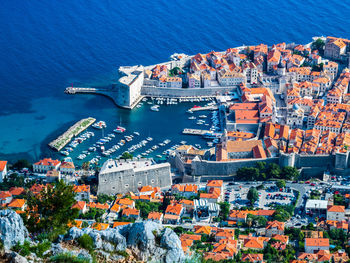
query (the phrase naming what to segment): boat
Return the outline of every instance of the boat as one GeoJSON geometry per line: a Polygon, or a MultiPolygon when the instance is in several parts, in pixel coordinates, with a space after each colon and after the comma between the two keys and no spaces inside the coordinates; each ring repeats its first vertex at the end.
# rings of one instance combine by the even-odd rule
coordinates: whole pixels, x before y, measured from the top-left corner
{"type": "Polygon", "coordinates": [[[117,128],[113,130],[115,133],[124,133],[126,130],[126,128],[119,126],[117,126],[117,128]]]}
{"type": "Polygon", "coordinates": [[[187,143],[186,141],[181,141],[180,143],[183,145],[187,143]]]}
{"type": "Polygon", "coordinates": [[[192,113],[194,112],[190,109],[186,111],[188,112],[187,113],[193,114],[192,113]]]}
{"type": "Polygon", "coordinates": [[[68,156],[69,154],[69,152],[67,151],[61,151],[60,153],[63,155],[68,156]]]}
{"type": "Polygon", "coordinates": [[[138,136],[141,134],[138,132],[134,132],[135,135],[138,136]]]}
{"type": "Polygon", "coordinates": [[[197,118],[195,116],[191,116],[187,119],[191,120],[195,120],[197,118]]]}
{"type": "Polygon", "coordinates": [[[150,108],[152,111],[159,111],[159,105],[155,105],[150,108]]]}
{"type": "Polygon", "coordinates": [[[161,158],[162,158],[162,155],[156,155],[156,157],[161,158]]]}
{"type": "Polygon", "coordinates": [[[95,123],[91,126],[94,128],[98,129],[102,129],[107,127],[106,123],[104,121],[100,121],[95,123]]]}
{"type": "Polygon", "coordinates": [[[148,141],[152,141],[154,139],[151,137],[147,137],[146,140],[148,141]]]}
{"type": "Polygon", "coordinates": [[[205,115],[200,115],[199,118],[207,118],[207,116],[205,115]]]}

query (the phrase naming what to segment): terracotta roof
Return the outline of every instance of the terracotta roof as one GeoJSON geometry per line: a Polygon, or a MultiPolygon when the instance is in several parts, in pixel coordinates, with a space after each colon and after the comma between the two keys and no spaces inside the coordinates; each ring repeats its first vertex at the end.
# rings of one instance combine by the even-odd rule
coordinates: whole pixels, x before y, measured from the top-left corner
{"type": "Polygon", "coordinates": [[[162,216],[162,213],[158,212],[150,212],[148,216],[148,219],[156,220],[160,220],[162,216]]]}
{"type": "Polygon", "coordinates": [[[124,216],[137,215],[138,217],[139,213],[139,210],[127,207],[128,208],[123,209],[122,215],[124,216]]]}
{"type": "Polygon", "coordinates": [[[86,202],[84,201],[79,201],[75,203],[72,207],[73,208],[71,209],[76,208],[80,210],[83,210],[86,206],[86,202]]]}
{"type": "Polygon", "coordinates": [[[100,231],[104,230],[109,228],[109,224],[105,223],[101,223],[95,222],[94,224],[93,222],[92,228],[97,230],[100,231]]]}
{"type": "Polygon", "coordinates": [[[12,196],[12,194],[8,191],[0,191],[0,199],[5,199],[12,196]]]}
{"type": "Polygon", "coordinates": [[[0,161],[0,172],[2,172],[5,168],[7,164],[7,161],[0,161]]]}
{"type": "Polygon", "coordinates": [[[9,190],[9,191],[13,196],[20,195],[24,193],[24,188],[20,187],[11,187],[9,190]]]}
{"type": "Polygon", "coordinates": [[[180,214],[182,210],[182,205],[180,204],[171,204],[173,205],[168,205],[165,212],[167,214],[181,215],[180,214]]]}
{"type": "Polygon", "coordinates": [[[82,185],[74,185],[73,190],[73,191],[77,193],[84,192],[90,192],[90,185],[86,185],[84,184],[82,185]]]}
{"type": "Polygon", "coordinates": [[[305,238],[305,245],[309,247],[311,246],[312,247],[329,247],[329,239],[327,238],[305,238]]]}
{"type": "Polygon", "coordinates": [[[131,222],[114,222],[112,227],[115,228],[119,226],[121,226],[131,224],[131,222]]]}
{"type": "Polygon", "coordinates": [[[208,180],[206,186],[209,187],[222,187],[223,183],[223,180],[208,180]]]}
{"type": "Polygon", "coordinates": [[[263,254],[243,254],[242,257],[242,261],[245,262],[250,262],[263,261],[263,254]]]}
{"type": "Polygon", "coordinates": [[[39,161],[33,164],[38,165],[51,166],[55,166],[61,163],[60,162],[60,161],[56,159],[57,160],[54,160],[50,158],[46,158],[44,159],[39,161]]]}
{"type": "Polygon", "coordinates": [[[8,207],[15,208],[22,208],[26,202],[24,199],[13,199],[8,205],[8,207]]]}
{"type": "Polygon", "coordinates": [[[345,213],[345,207],[343,206],[335,205],[331,205],[333,206],[329,206],[327,209],[327,212],[338,212],[345,213]]]}
{"type": "Polygon", "coordinates": [[[275,221],[271,221],[267,222],[266,230],[267,229],[272,229],[276,228],[281,231],[285,230],[284,229],[284,222],[280,222],[276,220],[275,221]]]}

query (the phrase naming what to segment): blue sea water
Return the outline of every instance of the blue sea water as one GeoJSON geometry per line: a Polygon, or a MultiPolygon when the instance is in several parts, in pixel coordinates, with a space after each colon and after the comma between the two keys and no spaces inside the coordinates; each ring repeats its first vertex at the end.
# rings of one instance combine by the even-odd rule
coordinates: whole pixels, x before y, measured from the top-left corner
{"type": "MultiPolygon", "coordinates": [[[[297,0],[293,1],[255,0],[215,0],[187,1],[183,0],[121,1],[74,0],[48,1],[37,0],[25,1],[2,0],[0,11],[0,158],[12,160],[21,157],[36,159],[44,155],[53,155],[47,146],[48,141],[54,138],[80,118],[91,116],[105,120],[110,127],[117,124],[122,116],[124,124],[131,130],[138,130],[160,139],[170,137],[176,142],[182,128],[190,125],[183,112],[189,105],[175,106],[171,109],[165,108],[158,113],[150,112],[148,108],[142,108],[131,112],[117,108],[107,98],[91,96],[70,96],[63,94],[64,88],[72,83],[76,85],[108,85],[116,80],[116,72],[119,65],[153,64],[167,60],[170,55],[176,52],[192,54],[214,50],[222,50],[239,45],[250,44],[286,42],[306,43],[311,41],[311,37],[317,35],[328,35],[350,38],[350,5],[345,1],[330,0],[326,1],[297,0]]],[[[193,139],[197,144],[199,139],[193,139]]]]}

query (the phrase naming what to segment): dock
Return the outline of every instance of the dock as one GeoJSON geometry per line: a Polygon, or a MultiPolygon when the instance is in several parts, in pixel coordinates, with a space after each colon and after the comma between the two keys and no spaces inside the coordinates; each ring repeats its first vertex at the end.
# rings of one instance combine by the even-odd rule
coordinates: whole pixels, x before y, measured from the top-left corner
{"type": "Polygon", "coordinates": [[[211,132],[208,130],[193,129],[185,128],[182,133],[184,134],[191,135],[201,135],[201,136],[205,134],[211,132]]]}
{"type": "Polygon", "coordinates": [[[218,106],[214,105],[215,106],[209,106],[199,107],[189,109],[193,112],[198,111],[209,111],[218,110],[218,106]]]}
{"type": "Polygon", "coordinates": [[[64,133],[58,137],[58,138],[51,142],[49,144],[50,147],[58,151],[59,151],[69,143],[72,139],[74,137],[78,135],[83,131],[93,124],[96,120],[95,118],[89,117],[90,118],[83,119],[79,121],[72,126],[64,133]]]}

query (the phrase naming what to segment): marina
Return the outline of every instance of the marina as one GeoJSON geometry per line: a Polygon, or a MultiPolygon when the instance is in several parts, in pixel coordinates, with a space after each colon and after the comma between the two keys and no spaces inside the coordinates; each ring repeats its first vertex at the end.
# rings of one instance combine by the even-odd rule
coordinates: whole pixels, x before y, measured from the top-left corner
{"type": "MultiPolygon", "coordinates": [[[[46,151],[46,155],[54,158],[71,157],[76,165],[80,166],[84,163],[88,163],[92,167],[99,165],[109,158],[120,158],[126,152],[132,154],[134,158],[140,158],[144,157],[153,158],[158,162],[164,162],[169,154],[180,145],[185,144],[200,145],[196,148],[209,148],[208,140],[202,136],[191,136],[191,133],[183,134],[182,132],[185,127],[192,129],[196,129],[196,120],[202,120],[204,131],[209,133],[214,123],[211,117],[217,111],[202,111],[200,115],[206,115],[199,118],[196,112],[189,115],[186,110],[195,106],[204,107],[213,102],[213,98],[199,99],[191,101],[188,99],[173,99],[171,100],[155,97],[153,98],[143,98],[134,110],[117,109],[117,114],[115,117],[115,107],[112,103],[110,114],[101,113],[94,116],[97,119],[95,127],[90,127],[87,131],[95,134],[80,143],[68,144],[58,152],[50,150],[46,151]],[[151,106],[158,106],[159,111],[152,113],[151,106]],[[157,121],[154,120],[154,114],[158,114],[157,121]],[[168,121],[177,119],[177,122],[168,121]]],[[[71,138],[71,142],[83,135],[71,138]]],[[[102,97],[95,97],[101,100],[106,100],[102,97]]],[[[95,95],[85,95],[93,97],[95,95]]],[[[216,129],[215,125],[212,129],[216,129]]]]}

